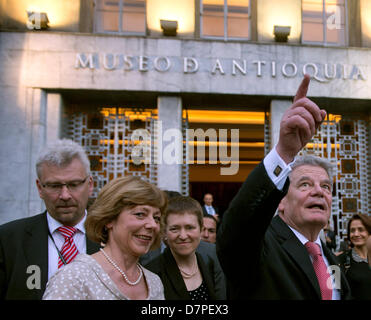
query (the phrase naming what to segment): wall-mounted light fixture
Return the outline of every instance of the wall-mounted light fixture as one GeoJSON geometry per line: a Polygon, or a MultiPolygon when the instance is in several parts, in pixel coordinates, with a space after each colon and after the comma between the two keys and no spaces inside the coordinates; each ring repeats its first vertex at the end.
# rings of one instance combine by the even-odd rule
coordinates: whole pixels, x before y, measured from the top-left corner
{"type": "Polygon", "coordinates": [[[40,30],[45,30],[50,27],[48,25],[49,22],[47,14],[44,12],[35,12],[27,11],[27,17],[28,15],[27,22],[27,28],[31,30],[35,30],[33,29],[40,30]]]}
{"type": "Polygon", "coordinates": [[[174,20],[160,20],[161,27],[164,36],[176,36],[177,34],[178,25],[178,21],[174,20]]]}
{"type": "Polygon", "coordinates": [[[279,26],[275,25],[274,27],[274,31],[275,41],[278,42],[287,42],[288,40],[288,36],[290,35],[291,27],[289,26],[279,26]]]}

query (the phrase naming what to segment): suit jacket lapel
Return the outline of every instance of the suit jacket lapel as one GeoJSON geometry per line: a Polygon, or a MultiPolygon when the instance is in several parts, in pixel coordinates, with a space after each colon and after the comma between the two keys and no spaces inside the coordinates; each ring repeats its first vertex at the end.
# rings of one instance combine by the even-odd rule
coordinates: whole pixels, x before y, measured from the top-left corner
{"type": "MultiPolygon", "coordinates": [[[[29,265],[38,265],[41,270],[41,280],[42,288],[45,288],[48,278],[48,225],[47,223],[46,210],[34,223],[29,225],[25,228],[24,249],[26,259],[29,265]]],[[[86,238],[87,242],[87,253],[92,254],[98,251],[100,247],[100,245],[86,238]]]]}
{"type": "Polygon", "coordinates": [[[166,275],[169,281],[172,285],[176,293],[179,297],[180,300],[190,300],[190,297],[187,291],[185,284],[175,260],[169,248],[167,247],[164,251],[162,257],[166,260],[162,261],[164,262],[164,267],[166,275]]]}
{"type": "Polygon", "coordinates": [[[208,290],[209,295],[211,300],[216,300],[214,284],[213,280],[211,277],[212,273],[213,274],[212,270],[209,270],[208,266],[206,265],[201,256],[198,252],[196,252],[197,262],[201,272],[203,280],[208,290]]]}
{"type": "Polygon", "coordinates": [[[272,226],[281,237],[282,237],[283,241],[282,246],[291,257],[303,271],[307,277],[309,281],[315,290],[320,300],[321,294],[320,289],[316,275],[311,261],[307,251],[305,247],[299,240],[282,219],[278,215],[272,219],[272,226]]]}
{"type": "Polygon", "coordinates": [[[28,225],[25,229],[25,234],[23,246],[24,250],[24,254],[28,265],[35,265],[40,267],[41,273],[41,291],[42,293],[45,289],[48,278],[48,227],[47,223],[46,212],[45,212],[32,224],[28,225]]]}
{"type": "Polygon", "coordinates": [[[301,268],[314,288],[319,298],[321,298],[321,294],[319,285],[317,277],[307,251],[304,246],[299,242],[301,241],[297,240],[291,238],[287,240],[287,241],[283,243],[283,248],[285,249],[301,268]]]}
{"type": "MultiPolygon", "coordinates": [[[[322,242],[322,247],[325,255],[328,261],[330,266],[337,266],[341,276],[340,283],[335,283],[340,286],[340,289],[341,299],[349,299],[351,298],[350,293],[350,289],[348,283],[344,274],[341,270],[341,266],[339,262],[336,257],[326,245],[322,242]]],[[[335,272],[334,277],[338,276],[338,272],[337,274],[335,269],[335,272]]],[[[335,280],[338,281],[338,279],[335,280]]]]}

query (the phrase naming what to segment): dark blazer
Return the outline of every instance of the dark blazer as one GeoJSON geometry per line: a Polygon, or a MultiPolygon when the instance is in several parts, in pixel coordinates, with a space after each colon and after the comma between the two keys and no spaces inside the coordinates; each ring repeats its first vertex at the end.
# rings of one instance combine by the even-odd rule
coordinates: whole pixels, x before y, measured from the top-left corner
{"type": "Polygon", "coordinates": [[[347,279],[351,288],[352,294],[355,300],[371,300],[371,268],[367,262],[358,262],[353,259],[352,249],[350,249],[338,256],[338,260],[339,260],[344,271],[347,279]]]}
{"type": "MultiPolygon", "coordinates": [[[[13,221],[0,226],[0,299],[23,299],[28,300],[41,299],[45,289],[48,278],[48,228],[46,212],[34,216],[13,221]],[[34,275],[36,275],[36,271],[27,270],[32,265],[39,266],[41,273],[40,289],[29,289],[27,286],[27,280],[34,275]]],[[[99,250],[99,244],[93,242],[87,239],[87,253],[91,254],[99,250]]]]}
{"type": "Polygon", "coordinates": [[[325,231],[325,236],[326,236],[330,239],[330,243],[329,241],[328,243],[326,239],[326,246],[330,249],[336,250],[336,236],[334,231],[330,230],[326,232],[325,231]]]}
{"type": "MultiPolygon", "coordinates": [[[[277,189],[266,173],[263,162],[261,162],[248,177],[225,213],[224,219],[217,236],[217,252],[221,266],[229,283],[231,298],[244,299],[321,299],[320,290],[316,275],[308,253],[303,245],[283,220],[278,216],[273,217],[279,203],[287,192],[289,184],[288,178],[283,191],[277,189]],[[245,251],[243,261],[240,255],[245,251]]],[[[341,271],[341,299],[350,298],[350,289],[343,273],[341,271]]],[[[324,244],[323,246],[324,253],[331,265],[338,265],[336,258],[324,244]]]]}
{"type": "MultiPolygon", "coordinates": [[[[178,267],[176,262],[169,248],[166,248],[162,254],[144,266],[144,267],[157,274],[161,278],[164,288],[165,300],[190,300],[191,298],[187,291],[187,289],[178,267]]],[[[206,265],[200,254],[196,252],[197,262],[202,275],[203,280],[207,288],[209,296],[211,300],[216,300],[212,275],[212,271],[211,267],[206,265]]]]}
{"type": "MultiPolygon", "coordinates": [[[[205,215],[203,216],[208,215],[208,213],[204,204],[202,207],[203,215],[205,215]]],[[[215,212],[215,214],[219,214],[219,210],[218,207],[212,206],[214,208],[215,212]]]]}
{"type": "MultiPolygon", "coordinates": [[[[224,300],[227,298],[226,281],[225,277],[217,257],[216,252],[216,245],[212,243],[206,242],[201,240],[199,245],[196,250],[201,256],[204,262],[212,271],[215,294],[217,299],[224,300]]],[[[161,255],[161,248],[160,248],[150,251],[146,254],[140,257],[140,262],[143,266],[147,264],[156,258],[161,255]]]]}

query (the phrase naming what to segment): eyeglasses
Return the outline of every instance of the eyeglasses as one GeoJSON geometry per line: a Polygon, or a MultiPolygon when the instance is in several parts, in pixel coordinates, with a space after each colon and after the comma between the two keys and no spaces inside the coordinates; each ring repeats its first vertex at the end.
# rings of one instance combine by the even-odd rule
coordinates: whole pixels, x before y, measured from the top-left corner
{"type": "Polygon", "coordinates": [[[42,184],[42,186],[47,192],[52,193],[60,193],[62,190],[65,185],[70,192],[75,192],[79,190],[85,182],[87,180],[88,176],[86,178],[82,180],[78,180],[65,183],[50,183],[42,184]]]}

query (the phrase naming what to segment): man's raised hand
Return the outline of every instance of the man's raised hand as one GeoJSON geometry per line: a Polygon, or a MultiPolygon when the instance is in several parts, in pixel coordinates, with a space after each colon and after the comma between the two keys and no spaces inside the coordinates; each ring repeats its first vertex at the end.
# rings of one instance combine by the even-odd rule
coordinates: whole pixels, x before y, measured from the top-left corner
{"type": "Polygon", "coordinates": [[[310,81],[310,75],[305,75],[297,91],[292,105],[284,114],[281,120],[279,139],[276,149],[281,158],[287,163],[290,163],[301,149],[311,140],[314,135],[316,130],[325,118],[326,116],[326,111],[319,108],[314,102],[306,97],[310,81]]]}

